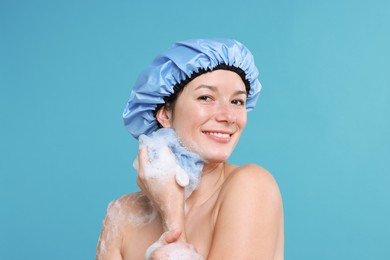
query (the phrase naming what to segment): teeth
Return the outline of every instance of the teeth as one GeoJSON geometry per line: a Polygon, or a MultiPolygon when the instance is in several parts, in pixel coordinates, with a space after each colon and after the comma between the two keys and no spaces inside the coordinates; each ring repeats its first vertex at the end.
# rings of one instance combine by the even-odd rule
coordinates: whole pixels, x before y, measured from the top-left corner
{"type": "Polygon", "coordinates": [[[230,134],[221,133],[215,132],[204,132],[207,134],[215,136],[221,138],[226,138],[230,137],[230,134]]]}

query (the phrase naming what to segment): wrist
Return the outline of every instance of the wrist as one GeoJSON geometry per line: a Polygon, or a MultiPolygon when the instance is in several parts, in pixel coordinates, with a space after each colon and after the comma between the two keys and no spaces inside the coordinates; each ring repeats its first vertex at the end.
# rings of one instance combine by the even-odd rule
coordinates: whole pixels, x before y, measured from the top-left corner
{"type": "Polygon", "coordinates": [[[169,212],[165,212],[161,215],[162,217],[163,232],[170,231],[177,229],[181,230],[181,234],[179,239],[178,240],[182,242],[186,242],[185,223],[185,218],[184,209],[180,209],[182,210],[171,211],[169,212]]]}

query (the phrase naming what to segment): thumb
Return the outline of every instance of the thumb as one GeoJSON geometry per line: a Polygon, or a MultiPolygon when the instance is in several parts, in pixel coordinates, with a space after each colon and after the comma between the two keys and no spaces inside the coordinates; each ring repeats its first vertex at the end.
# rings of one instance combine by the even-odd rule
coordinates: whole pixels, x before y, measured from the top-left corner
{"type": "Polygon", "coordinates": [[[163,245],[166,245],[177,241],[180,236],[182,232],[180,229],[175,229],[166,232],[161,236],[160,241],[163,245]]]}

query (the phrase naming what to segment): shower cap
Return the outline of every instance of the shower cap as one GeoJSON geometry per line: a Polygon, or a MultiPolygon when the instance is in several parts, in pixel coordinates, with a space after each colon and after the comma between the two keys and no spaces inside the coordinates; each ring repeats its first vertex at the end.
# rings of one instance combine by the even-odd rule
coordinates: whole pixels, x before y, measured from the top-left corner
{"type": "Polygon", "coordinates": [[[191,80],[200,75],[209,71],[220,69],[225,69],[237,72],[241,77],[249,90],[246,105],[247,112],[254,108],[261,89],[261,85],[258,79],[258,70],[255,65],[253,56],[247,48],[241,43],[235,40],[229,39],[195,39],[175,43],[172,47],[156,57],[150,66],[141,73],[132,90],[130,96],[123,112],[123,117],[124,123],[129,132],[137,139],[142,134],[149,135],[159,128],[154,113],[158,105],[164,104],[167,98],[176,92],[191,80]]]}

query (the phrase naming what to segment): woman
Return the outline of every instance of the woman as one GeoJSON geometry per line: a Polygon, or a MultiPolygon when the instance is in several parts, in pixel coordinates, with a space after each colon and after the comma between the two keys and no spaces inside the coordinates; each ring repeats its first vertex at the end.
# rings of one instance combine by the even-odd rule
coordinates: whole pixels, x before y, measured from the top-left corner
{"type": "Polygon", "coordinates": [[[109,205],[98,245],[97,259],[276,259],[283,259],[284,238],[282,201],[278,187],[272,175],[262,168],[253,164],[238,166],[227,162],[246,125],[247,111],[255,106],[261,87],[257,78],[258,74],[251,54],[247,48],[237,41],[225,39],[213,40],[200,39],[177,43],[155,59],[151,66],[142,73],[135,85],[123,114],[126,127],[134,137],[151,136],[161,128],[172,128],[183,146],[190,152],[200,156],[204,163],[199,184],[196,189],[185,194],[185,190],[175,178],[175,169],[167,167],[162,174],[169,173],[167,178],[149,177],[151,155],[147,152],[150,148],[140,145],[137,163],[138,175],[137,183],[142,191],[126,195],[116,200],[109,205]]]}

